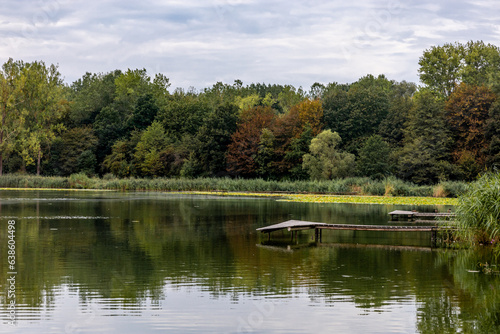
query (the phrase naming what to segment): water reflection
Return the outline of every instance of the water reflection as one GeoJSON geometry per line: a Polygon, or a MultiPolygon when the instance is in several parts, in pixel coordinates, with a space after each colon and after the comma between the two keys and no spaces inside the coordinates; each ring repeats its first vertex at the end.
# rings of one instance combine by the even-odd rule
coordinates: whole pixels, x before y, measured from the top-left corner
{"type": "MultiPolygon", "coordinates": [[[[34,327],[39,332],[186,332],[331,332],[383,332],[412,333],[499,332],[499,276],[470,272],[478,263],[489,261],[488,255],[475,252],[437,250],[426,247],[427,237],[368,234],[324,234],[325,242],[319,245],[310,243],[310,235],[303,233],[299,243],[290,245],[288,236],[268,243],[263,241],[256,228],[290,219],[298,219],[330,223],[367,224],[384,224],[395,206],[361,205],[296,204],[264,199],[239,199],[153,194],[30,192],[1,192],[0,220],[2,231],[0,235],[0,284],[5,292],[7,276],[6,219],[16,219],[16,250],[18,274],[16,278],[17,328],[1,327],[0,332],[32,333],[34,327]],[[392,241],[395,245],[387,247],[379,244],[392,241]]],[[[8,314],[6,295],[0,296],[1,316],[5,320],[8,314]]]]}

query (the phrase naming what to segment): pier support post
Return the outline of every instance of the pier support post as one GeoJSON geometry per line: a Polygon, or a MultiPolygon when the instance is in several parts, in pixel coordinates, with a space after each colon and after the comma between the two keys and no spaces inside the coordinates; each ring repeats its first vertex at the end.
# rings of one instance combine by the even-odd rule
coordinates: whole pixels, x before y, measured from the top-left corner
{"type": "Polygon", "coordinates": [[[433,229],[431,232],[431,247],[436,247],[437,245],[437,230],[433,229]]]}
{"type": "Polygon", "coordinates": [[[317,242],[321,243],[322,241],[322,229],[316,227],[315,230],[315,239],[314,237],[315,242],[317,242]]]}

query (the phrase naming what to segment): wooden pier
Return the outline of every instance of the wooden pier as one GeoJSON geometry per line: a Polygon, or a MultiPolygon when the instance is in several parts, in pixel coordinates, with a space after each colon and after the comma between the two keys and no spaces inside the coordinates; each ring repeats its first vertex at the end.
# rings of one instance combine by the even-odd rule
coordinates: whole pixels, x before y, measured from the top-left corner
{"type": "Polygon", "coordinates": [[[362,225],[340,224],[332,224],[313,222],[294,220],[291,220],[280,223],[256,229],[262,233],[268,233],[269,241],[272,232],[285,229],[291,232],[291,241],[293,242],[294,238],[297,239],[297,231],[302,230],[315,229],[315,242],[321,242],[322,234],[322,229],[335,230],[371,231],[413,232],[431,232],[431,242],[433,246],[436,244],[437,236],[437,231],[453,229],[453,227],[423,226],[418,226],[414,225],[412,226],[376,225],[362,225]]]}
{"type": "Polygon", "coordinates": [[[418,218],[430,218],[434,219],[439,218],[446,218],[455,217],[455,214],[450,212],[445,213],[441,212],[427,212],[423,213],[415,211],[396,210],[389,213],[390,217],[391,215],[391,220],[399,220],[399,218],[407,218],[407,220],[412,220],[418,218]]]}

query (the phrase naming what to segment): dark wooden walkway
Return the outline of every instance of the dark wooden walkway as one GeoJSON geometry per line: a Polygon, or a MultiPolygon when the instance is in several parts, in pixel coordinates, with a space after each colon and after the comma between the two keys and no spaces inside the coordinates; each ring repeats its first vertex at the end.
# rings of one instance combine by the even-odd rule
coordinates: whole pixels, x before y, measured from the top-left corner
{"type": "Polygon", "coordinates": [[[315,229],[315,242],[321,242],[322,229],[337,230],[371,231],[411,232],[431,232],[431,241],[434,246],[436,239],[436,234],[438,230],[452,229],[454,227],[423,226],[410,226],[378,225],[362,225],[340,224],[332,224],[313,222],[294,220],[290,220],[281,223],[259,228],[256,230],[264,233],[268,233],[269,240],[272,232],[285,229],[291,232],[291,238],[293,242],[295,231],[295,239],[297,236],[297,231],[302,230],[315,229]]]}
{"type": "Polygon", "coordinates": [[[256,230],[265,233],[270,233],[277,230],[286,229],[289,231],[294,231],[319,228],[317,229],[345,230],[353,230],[376,231],[433,231],[441,228],[434,226],[410,226],[378,225],[362,225],[340,224],[332,224],[312,222],[294,220],[290,220],[281,223],[259,228],[256,230]]]}
{"type": "Polygon", "coordinates": [[[450,212],[446,213],[434,212],[426,212],[424,213],[413,211],[396,210],[389,213],[390,217],[391,215],[391,220],[395,220],[400,218],[401,217],[407,218],[411,220],[411,219],[420,218],[418,217],[424,218],[422,217],[431,218],[442,218],[455,217],[455,214],[450,212]]]}

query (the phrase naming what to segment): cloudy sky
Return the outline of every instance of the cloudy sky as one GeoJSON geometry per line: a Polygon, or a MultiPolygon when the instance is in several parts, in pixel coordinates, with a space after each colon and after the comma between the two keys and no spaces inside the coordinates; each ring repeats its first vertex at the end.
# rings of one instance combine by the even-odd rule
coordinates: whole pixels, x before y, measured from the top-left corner
{"type": "Polygon", "coordinates": [[[173,87],[200,88],[208,87],[219,81],[232,84],[238,78],[245,84],[256,82],[290,84],[307,89],[315,82],[326,83],[333,82],[350,83],[367,74],[385,74],[389,79],[418,82],[418,60],[424,50],[432,46],[457,41],[480,40],[500,46],[500,3],[496,0],[398,0],[360,0],[354,1],[320,0],[114,0],[0,0],[0,62],[4,63],[9,57],[26,61],[41,60],[50,63],[58,64],[66,82],[70,83],[79,78],[86,72],[108,72],[115,69],[146,68],[149,74],[162,73],[169,77],[173,87]]]}

